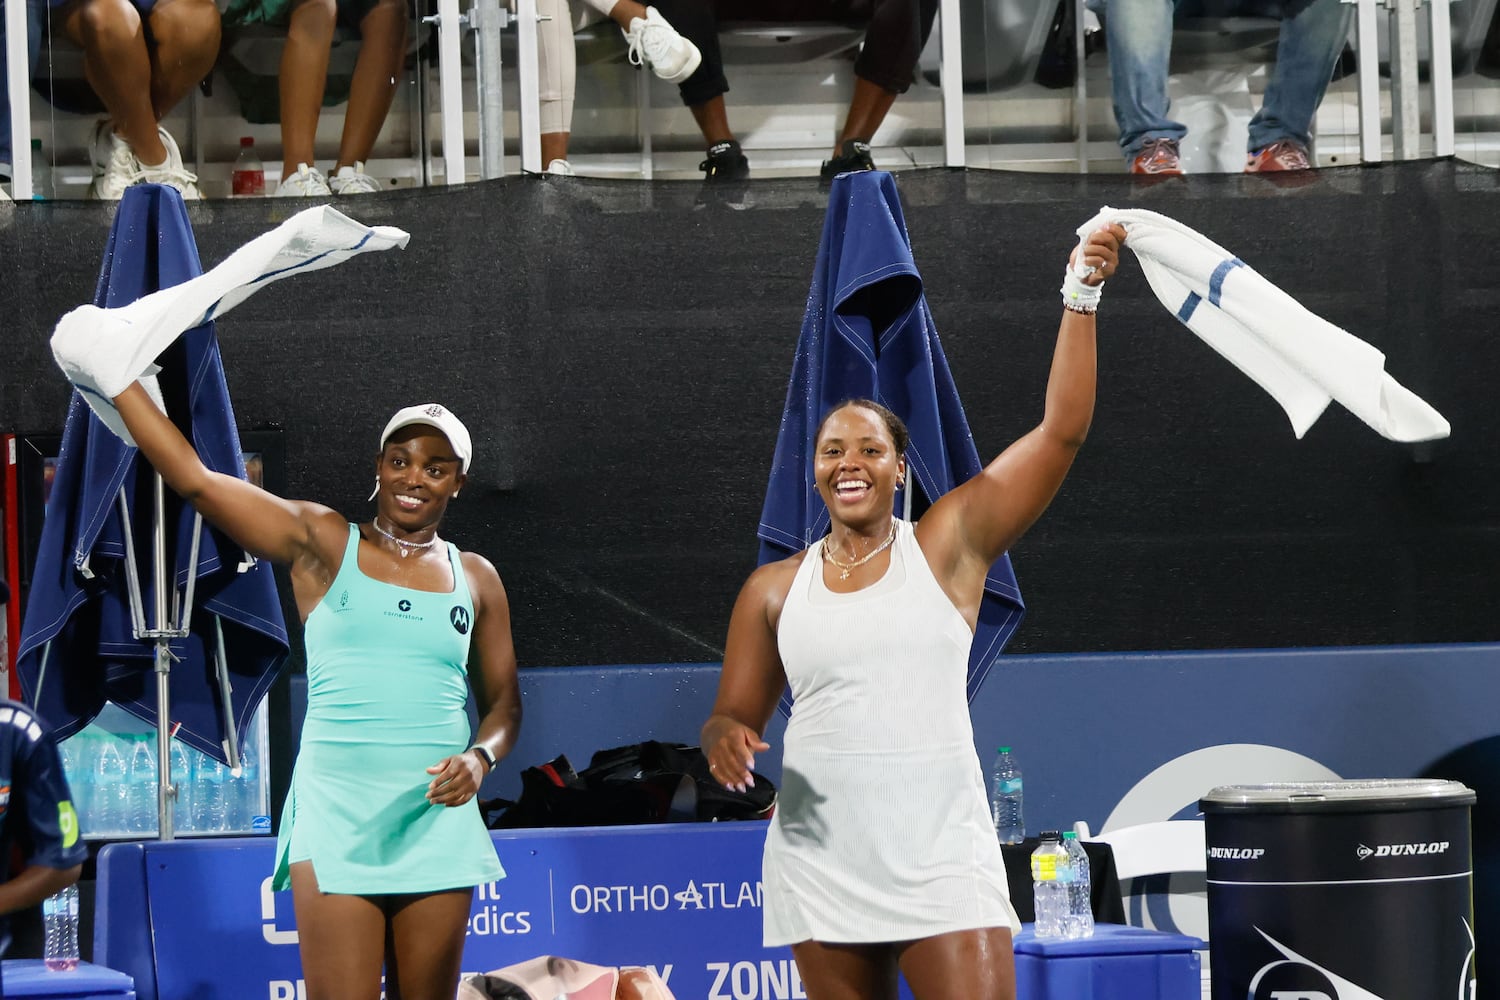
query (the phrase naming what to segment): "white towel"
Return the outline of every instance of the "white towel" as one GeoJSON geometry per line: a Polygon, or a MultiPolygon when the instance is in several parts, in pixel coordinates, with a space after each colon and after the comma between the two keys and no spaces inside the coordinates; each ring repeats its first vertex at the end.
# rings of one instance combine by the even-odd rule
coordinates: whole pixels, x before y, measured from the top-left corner
{"type": "Polygon", "coordinates": [[[107,309],[85,304],[61,318],[50,341],[56,362],[102,421],[129,444],[134,444],[111,400],[139,379],[160,407],[162,397],[156,384],[154,360],[184,332],[224,314],[272,281],[336,265],[362,252],[406,247],[410,235],[395,227],[362,225],[326,205],[301,211],[282,224],[241,247],[213,269],[184,283],[149,294],[125,306],[107,309]]]}
{"type": "Polygon", "coordinates": [[[1448,437],[1451,425],[1433,407],[1394,380],[1384,369],[1385,356],[1371,345],[1314,314],[1232,254],[1194,230],[1163,215],[1145,210],[1119,210],[1107,207],[1077,230],[1081,241],[1103,225],[1118,221],[1129,234],[1125,245],[1134,252],[1156,296],[1181,322],[1275,398],[1285,411],[1299,440],[1334,399],[1383,436],[1399,442],[1429,441],[1448,437]]]}

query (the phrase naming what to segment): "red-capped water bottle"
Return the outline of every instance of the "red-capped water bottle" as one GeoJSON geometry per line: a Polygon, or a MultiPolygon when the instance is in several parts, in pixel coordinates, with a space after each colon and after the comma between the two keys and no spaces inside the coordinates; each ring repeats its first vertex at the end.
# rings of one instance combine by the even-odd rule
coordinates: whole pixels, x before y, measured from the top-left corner
{"type": "Polygon", "coordinates": [[[254,147],[253,137],[245,136],[240,139],[241,148],[232,170],[232,194],[236,197],[255,197],[264,196],[265,192],[264,166],[254,147]]]}

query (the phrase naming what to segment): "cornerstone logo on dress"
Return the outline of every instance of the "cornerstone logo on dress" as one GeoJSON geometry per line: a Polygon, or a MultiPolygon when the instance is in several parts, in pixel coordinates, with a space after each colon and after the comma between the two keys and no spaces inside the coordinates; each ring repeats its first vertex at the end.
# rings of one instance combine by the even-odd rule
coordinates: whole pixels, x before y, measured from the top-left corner
{"type": "Polygon", "coordinates": [[[386,616],[416,622],[420,622],[425,620],[422,615],[411,613],[412,605],[411,601],[403,598],[397,602],[396,606],[397,610],[387,610],[382,613],[386,616]]]}

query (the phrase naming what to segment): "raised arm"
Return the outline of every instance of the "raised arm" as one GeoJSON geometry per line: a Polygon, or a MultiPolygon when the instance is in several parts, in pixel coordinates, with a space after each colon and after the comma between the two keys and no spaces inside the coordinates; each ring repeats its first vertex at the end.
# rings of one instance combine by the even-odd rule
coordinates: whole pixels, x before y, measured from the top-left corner
{"type": "Polygon", "coordinates": [[[747,580],[733,608],[718,692],[712,712],[701,731],[701,745],[709,761],[713,777],[727,787],[743,790],[753,785],[754,754],[770,749],[762,738],[787,681],[776,643],[775,625],[800,557],[760,566],[747,580]]]}
{"type": "MultiPolygon", "coordinates": [[[[479,715],[475,745],[484,748],[495,762],[507,756],[519,736],[522,712],[507,593],[494,566],[480,555],[465,552],[462,560],[474,607],[474,622],[469,654],[468,673],[479,715]]],[[[433,776],[427,794],[428,800],[441,805],[463,805],[474,796],[491,767],[484,754],[474,749],[449,757],[427,769],[433,776]]]]}
{"type": "MultiPolygon", "coordinates": [[[[1096,372],[1095,313],[1064,309],[1053,356],[1041,422],[986,466],[981,473],[937,501],[921,519],[916,529],[925,554],[960,609],[977,606],[987,568],[1016,542],[1040,516],[1056,494],[1089,430],[1095,401],[1096,372]]],[[[1095,287],[1115,273],[1126,232],[1114,224],[1092,234],[1083,249],[1083,262],[1098,269],[1082,281],[1095,287]]]]}
{"type": "Polygon", "coordinates": [[[138,381],[113,400],[143,456],[161,474],[168,487],[189,502],[210,522],[255,556],[295,567],[309,557],[321,558],[324,553],[313,543],[318,539],[340,552],[348,531],[341,517],[322,505],[282,499],[236,477],[213,472],[204,465],[191,443],[152,401],[138,381]]]}

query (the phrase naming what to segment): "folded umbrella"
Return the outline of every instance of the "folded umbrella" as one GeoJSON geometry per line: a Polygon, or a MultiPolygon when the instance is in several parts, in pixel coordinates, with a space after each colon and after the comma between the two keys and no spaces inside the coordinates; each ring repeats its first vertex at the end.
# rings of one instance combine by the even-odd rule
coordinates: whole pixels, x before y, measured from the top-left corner
{"type": "MultiPolygon", "coordinates": [[[[828,531],[830,520],[813,478],[814,433],[824,413],[839,402],[858,397],[874,399],[898,414],[910,429],[908,486],[898,499],[906,510],[920,510],[983,469],[940,343],[915,264],[894,179],[885,171],[869,171],[842,175],[834,179],[778,437],[759,529],[761,564],[790,556],[814,543],[828,531]]],[[[970,656],[967,691],[971,700],[1024,614],[1024,605],[1007,554],[990,567],[970,656]]],[[[788,694],[780,707],[789,712],[788,694]]]]}
{"type": "Polygon", "coordinates": [[[108,700],[203,752],[233,764],[250,719],[286,657],[289,643],[271,566],[249,556],[227,536],[203,523],[191,506],[160,488],[158,478],[126,441],[110,399],[141,375],[160,387],[153,393],[211,470],[245,478],[242,454],[211,319],[273,280],[340,262],[361,250],[403,245],[407,234],[391,229],[371,230],[325,207],[304,211],[203,275],[185,207],[176,191],[156,185],[136,185],[121,200],[106,250],[94,304],[72,311],[60,324],[52,343],[60,364],[79,389],[71,400],[24,618],[17,668],[25,696],[64,738],[87,726],[108,700]]]}

